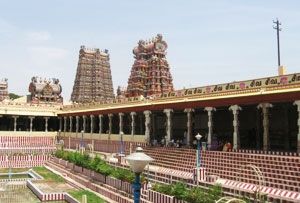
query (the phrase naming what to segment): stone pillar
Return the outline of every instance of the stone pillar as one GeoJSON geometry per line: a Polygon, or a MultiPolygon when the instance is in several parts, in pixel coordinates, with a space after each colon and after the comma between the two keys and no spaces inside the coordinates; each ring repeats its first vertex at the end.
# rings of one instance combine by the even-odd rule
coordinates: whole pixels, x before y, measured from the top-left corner
{"type": "MultiPolygon", "coordinates": [[[[59,130],[61,133],[62,129],[62,117],[59,117],[59,130]]],[[[32,125],[31,127],[31,132],[32,130],[32,125]]],[[[29,116],[29,118],[30,118],[30,117],[29,116]]],[[[31,122],[32,124],[32,121],[31,122]]]]}
{"type": "Polygon", "coordinates": [[[79,116],[74,117],[76,118],[76,136],[79,130],[79,116]]]}
{"type": "Polygon", "coordinates": [[[67,129],[67,117],[65,115],[64,120],[64,133],[66,133],[67,129]]]}
{"type": "Polygon", "coordinates": [[[167,118],[166,129],[166,134],[167,138],[166,139],[166,143],[169,143],[172,138],[172,115],[173,109],[164,109],[164,111],[162,111],[166,114],[167,118]]]}
{"type": "Polygon", "coordinates": [[[184,112],[187,113],[187,134],[186,141],[187,145],[190,145],[193,139],[192,136],[192,114],[194,111],[194,109],[190,108],[184,109],[184,112]]]}
{"type": "Polygon", "coordinates": [[[48,132],[48,121],[49,117],[44,117],[45,121],[45,132],[48,132]]]}
{"type": "Polygon", "coordinates": [[[102,122],[103,118],[103,115],[101,114],[97,116],[99,117],[99,134],[102,134],[103,128],[103,124],[102,126],[103,120],[102,122]]]}
{"type": "Polygon", "coordinates": [[[73,128],[73,120],[72,122],[73,118],[72,116],[69,116],[69,132],[72,132],[73,128]]]}
{"type": "Polygon", "coordinates": [[[213,107],[205,107],[205,109],[203,110],[207,111],[208,117],[208,131],[207,144],[209,151],[211,148],[212,141],[213,129],[213,111],[215,111],[217,110],[213,107]]]}
{"type": "Polygon", "coordinates": [[[151,119],[150,114],[151,116],[151,111],[147,110],[145,112],[144,110],[145,120],[145,140],[149,145],[150,141],[150,131],[151,119]]]}
{"type": "Polygon", "coordinates": [[[124,113],[120,112],[119,115],[119,133],[120,135],[122,131],[123,133],[123,119],[124,113]]]}
{"type": "Polygon", "coordinates": [[[14,120],[14,131],[17,131],[17,118],[20,116],[12,116],[12,117],[14,120]]]}
{"type": "Polygon", "coordinates": [[[82,129],[85,134],[86,130],[86,115],[84,115],[82,116],[83,120],[83,128],[82,129]]]}
{"type": "Polygon", "coordinates": [[[93,134],[94,130],[94,115],[90,115],[90,133],[93,134]]]}
{"type": "Polygon", "coordinates": [[[233,114],[233,126],[234,130],[233,135],[233,149],[240,149],[240,141],[239,128],[238,130],[239,123],[238,118],[239,110],[243,110],[242,109],[240,106],[236,105],[233,105],[229,107],[229,110],[231,110],[233,114]]]}
{"type": "Polygon", "coordinates": [[[300,100],[298,100],[294,102],[294,105],[297,105],[298,117],[298,124],[297,122],[298,126],[298,130],[297,143],[297,152],[300,153],[300,100]]]}
{"type": "MultiPolygon", "coordinates": [[[[34,119],[34,116],[29,116],[29,119],[30,119],[30,132],[32,132],[32,128],[33,128],[33,119],[34,119]]],[[[62,121],[61,117],[60,117],[60,121],[62,121]]],[[[60,125],[60,128],[61,128],[61,125],[60,125]]],[[[61,122],[60,122],[61,123],[61,122]]]]}
{"type": "Polygon", "coordinates": [[[258,105],[257,108],[261,108],[262,109],[263,117],[263,150],[268,151],[270,147],[269,130],[269,108],[273,107],[273,105],[269,103],[262,103],[258,105]]]}
{"type": "Polygon", "coordinates": [[[113,114],[108,114],[109,122],[109,135],[113,134],[112,133],[112,122],[113,114]]]}
{"type": "Polygon", "coordinates": [[[130,113],[131,117],[131,134],[132,136],[135,135],[135,120],[136,112],[132,112],[130,113]]]}

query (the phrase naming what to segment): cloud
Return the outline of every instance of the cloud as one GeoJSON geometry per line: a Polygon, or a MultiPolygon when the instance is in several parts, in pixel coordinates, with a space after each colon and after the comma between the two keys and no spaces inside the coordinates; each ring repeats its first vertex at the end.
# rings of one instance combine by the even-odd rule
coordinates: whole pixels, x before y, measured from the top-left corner
{"type": "Polygon", "coordinates": [[[31,31],[26,33],[27,38],[31,41],[47,41],[51,39],[51,36],[49,32],[45,31],[31,31]]]}

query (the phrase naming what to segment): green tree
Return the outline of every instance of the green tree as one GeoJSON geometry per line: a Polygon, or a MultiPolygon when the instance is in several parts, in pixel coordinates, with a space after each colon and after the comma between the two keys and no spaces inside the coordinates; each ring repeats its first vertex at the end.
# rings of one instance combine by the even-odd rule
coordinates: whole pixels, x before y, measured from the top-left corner
{"type": "Polygon", "coordinates": [[[22,97],[21,96],[13,93],[9,93],[9,98],[14,100],[15,99],[22,97]]]}

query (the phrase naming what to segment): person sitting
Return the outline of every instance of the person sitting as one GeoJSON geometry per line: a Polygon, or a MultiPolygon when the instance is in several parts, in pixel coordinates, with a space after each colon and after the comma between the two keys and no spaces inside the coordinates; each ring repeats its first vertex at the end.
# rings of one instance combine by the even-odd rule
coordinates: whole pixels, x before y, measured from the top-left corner
{"type": "Polygon", "coordinates": [[[232,144],[229,142],[227,142],[227,146],[228,152],[231,152],[232,150],[232,144]]]}
{"type": "Polygon", "coordinates": [[[223,151],[228,152],[232,151],[232,146],[230,142],[229,141],[225,142],[225,143],[223,147],[223,151]]]}
{"type": "Polygon", "coordinates": [[[169,147],[173,147],[175,143],[174,144],[174,139],[173,139],[169,141],[168,145],[169,147]]]}
{"type": "Polygon", "coordinates": [[[223,152],[227,152],[228,150],[227,143],[225,143],[222,150],[223,152]]]}

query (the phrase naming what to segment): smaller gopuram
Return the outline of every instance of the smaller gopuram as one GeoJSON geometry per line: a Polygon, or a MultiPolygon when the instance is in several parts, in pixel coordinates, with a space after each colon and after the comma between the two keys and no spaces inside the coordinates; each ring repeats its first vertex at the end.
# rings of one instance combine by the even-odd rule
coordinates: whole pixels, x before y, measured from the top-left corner
{"type": "Polygon", "coordinates": [[[84,103],[97,102],[103,100],[110,99],[114,98],[113,87],[110,65],[109,59],[110,59],[109,55],[108,50],[101,51],[97,48],[88,48],[82,45],[79,52],[79,58],[76,75],[72,92],[71,97],[72,102],[80,103],[84,103]]]}
{"type": "Polygon", "coordinates": [[[0,101],[2,101],[9,98],[8,91],[8,83],[6,78],[5,78],[1,80],[0,81],[0,101]]]}
{"type": "Polygon", "coordinates": [[[131,70],[131,73],[128,82],[126,97],[140,96],[141,95],[145,97],[157,94],[167,93],[168,92],[173,91],[173,86],[172,77],[170,72],[170,68],[166,58],[166,52],[168,45],[163,39],[161,34],[159,34],[151,40],[147,41],[141,40],[138,42],[138,46],[133,49],[133,52],[135,60],[131,70]]]}
{"type": "Polygon", "coordinates": [[[62,103],[63,99],[61,95],[62,89],[58,79],[54,78],[50,79],[43,79],[40,77],[33,76],[31,80],[28,91],[30,92],[29,99],[30,103],[62,103]]]}

